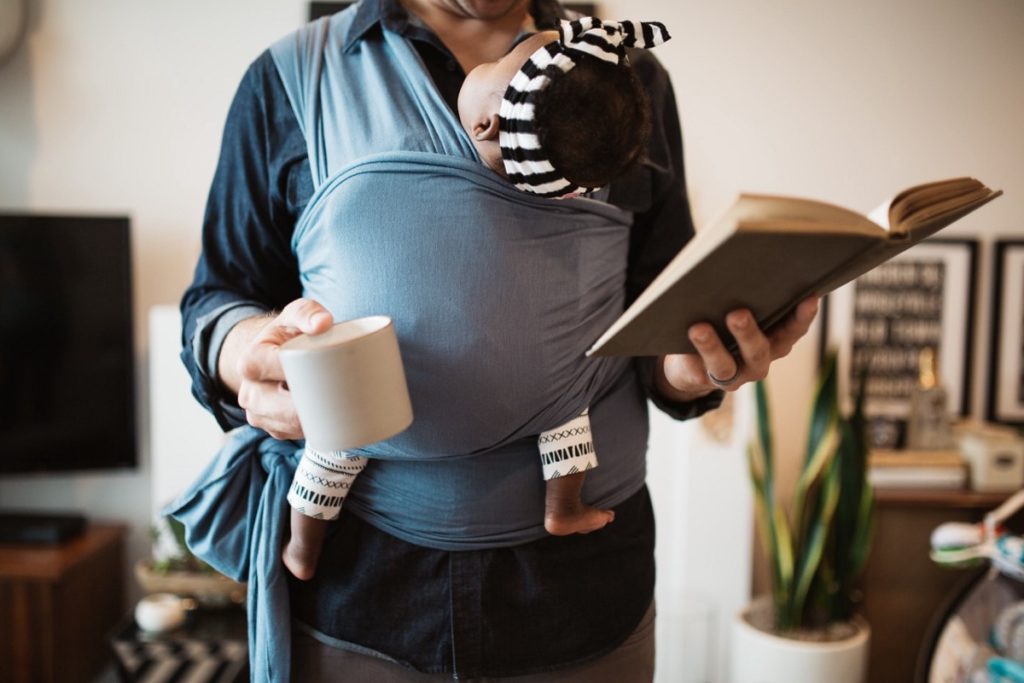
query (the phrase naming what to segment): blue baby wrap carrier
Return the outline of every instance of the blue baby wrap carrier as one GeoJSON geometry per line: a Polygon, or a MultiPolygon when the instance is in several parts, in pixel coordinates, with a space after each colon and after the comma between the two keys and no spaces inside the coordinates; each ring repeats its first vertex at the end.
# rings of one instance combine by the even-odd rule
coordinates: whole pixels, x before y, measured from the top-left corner
{"type": "MultiPolygon", "coordinates": [[[[308,25],[274,45],[271,52],[307,143],[315,191],[295,229],[292,244],[302,275],[303,295],[323,303],[338,320],[381,314],[394,319],[416,419],[403,434],[357,452],[372,458],[350,492],[342,514],[354,514],[390,534],[419,545],[448,550],[490,548],[543,538],[543,485],[536,435],[572,419],[588,406],[600,467],[588,473],[583,500],[599,507],[614,507],[643,486],[647,434],[646,403],[628,359],[585,359],[584,351],[623,309],[631,214],[591,199],[547,200],[522,193],[482,164],[469,138],[432,83],[417,53],[404,38],[384,28],[341,50],[354,13],[351,9],[308,25]]],[[[254,680],[288,680],[289,645],[287,581],[279,557],[288,511],[286,495],[302,447],[248,427],[236,430],[195,485],[168,509],[187,526],[189,544],[198,555],[229,576],[249,582],[250,655],[254,680]]]]}

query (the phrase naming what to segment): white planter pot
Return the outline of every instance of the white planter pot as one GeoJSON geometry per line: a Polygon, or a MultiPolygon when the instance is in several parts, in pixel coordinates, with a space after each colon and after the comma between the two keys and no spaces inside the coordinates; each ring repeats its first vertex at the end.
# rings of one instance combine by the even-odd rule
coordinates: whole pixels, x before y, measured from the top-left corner
{"type": "Polygon", "coordinates": [[[862,618],[855,619],[856,633],[848,639],[829,642],[816,642],[788,639],[755,628],[748,620],[749,614],[770,610],[770,597],[766,596],[755,600],[734,619],[730,655],[730,683],[864,683],[866,679],[870,628],[862,618]]]}

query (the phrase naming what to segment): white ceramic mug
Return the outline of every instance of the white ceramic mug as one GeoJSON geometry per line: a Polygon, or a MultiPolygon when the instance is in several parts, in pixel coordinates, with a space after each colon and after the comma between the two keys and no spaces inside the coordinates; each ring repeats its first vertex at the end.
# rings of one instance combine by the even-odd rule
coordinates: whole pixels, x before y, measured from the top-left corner
{"type": "Polygon", "coordinates": [[[301,335],[283,344],[280,349],[280,357],[290,392],[308,445],[319,451],[349,450],[387,439],[411,425],[413,415],[396,334],[391,319],[385,316],[371,316],[338,323],[320,335],[301,335]]]}

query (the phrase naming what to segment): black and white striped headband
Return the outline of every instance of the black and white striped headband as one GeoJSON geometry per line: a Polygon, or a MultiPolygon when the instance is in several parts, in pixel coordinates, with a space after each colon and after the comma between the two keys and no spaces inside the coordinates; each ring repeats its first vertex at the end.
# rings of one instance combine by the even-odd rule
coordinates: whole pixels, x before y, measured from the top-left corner
{"type": "Polygon", "coordinates": [[[664,25],[658,22],[610,22],[591,17],[575,20],[561,20],[559,28],[559,40],[547,44],[535,51],[511,80],[499,108],[499,144],[505,169],[509,179],[520,190],[548,198],[568,198],[597,189],[578,186],[567,179],[555,168],[540,145],[535,126],[535,104],[538,94],[550,84],[552,77],[569,72],[576,64],[575,59],[584,54],[614,64],[626,63],[625,49],[629,47],[650,48],[666,42],[670,37],[664,25]]]}

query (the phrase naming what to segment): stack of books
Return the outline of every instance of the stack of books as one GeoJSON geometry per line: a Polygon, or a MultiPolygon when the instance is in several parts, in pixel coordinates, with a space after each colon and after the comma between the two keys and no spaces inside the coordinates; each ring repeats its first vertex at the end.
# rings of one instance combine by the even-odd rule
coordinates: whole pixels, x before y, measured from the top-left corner
{"type": "Polygon", "coordinates": [[[966,463],[959,450],[874,450],[868,456],[868,480],[875,488],[886,489],[905,489],[909,488],[932,489],[965,489],[968,483],[968,471],[966,463]]]}

